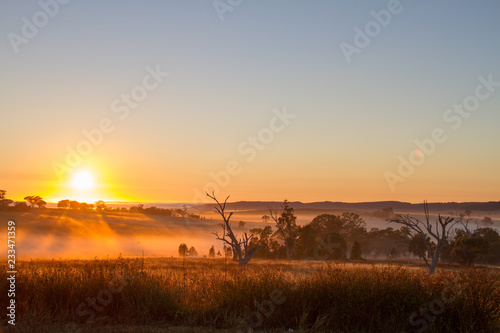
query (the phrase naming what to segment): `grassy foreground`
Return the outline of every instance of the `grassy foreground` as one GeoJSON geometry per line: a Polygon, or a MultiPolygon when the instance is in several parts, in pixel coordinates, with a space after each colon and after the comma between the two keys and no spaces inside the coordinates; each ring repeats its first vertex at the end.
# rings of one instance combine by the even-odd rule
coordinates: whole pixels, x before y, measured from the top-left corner
{"type": "MultiPolygon", "coordinates": [[[[384,266],[329,264],[322,262],[253,261],[243,269],[221,259],[172,259],[165,258],[127,259],[119,258],[115,260],[24,261],[17,264],[16,297],[16,326],[7,325],[7,318],[3,314],[1,331],[32,332],[238,332],[267,331],[283,332],[289,329],[309,331],[352,332],[499,332],[500,308],[500,276],[497,271],[482,269],[470,269],[457,271],[441,270],[430,278],[424,269],[399,266],[384,266]]],[[[2,292],[6,295],[9,288],[5,265],[1,279],[2,292]]],[[[2,297],[2,309],[7,308],[6,297],[2,297]]]]}

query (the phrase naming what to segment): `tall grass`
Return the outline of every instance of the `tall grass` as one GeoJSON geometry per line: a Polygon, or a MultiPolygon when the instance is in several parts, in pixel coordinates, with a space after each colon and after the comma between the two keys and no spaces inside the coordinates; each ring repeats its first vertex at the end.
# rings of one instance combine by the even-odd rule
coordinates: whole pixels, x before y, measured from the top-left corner
{"type": "MultiPolygon", "coordinates": [[[[452,271],[443,270],[429,277],[424,269],[396,266],[348,266],[320,263],[254,261],[243,269],[222,260],[196,259],[149,259],[143,260],[119,258],[115,260],[68,261],[28,261],[19,263],[16,284],[16,322],[20,327],[35,328],[56,325],[62,330],[67,324],[71,330],[94,331],[105,325],[128,325],[210,327],[246,331],[250,327],[256,330],[280,329],[350,332],[394,332],[405,331],[440,332],[493,332],[500,319],[500,275],[491,270],[475,269],[452,271]]],[[[6,273],[2,273],[1,282],[3,293],[7,294],[6,273]]],[[[3,315],[3,328],[8,323],[3,315]]],[[[2,296],[2,306],[8,306],[2,296]]]]}

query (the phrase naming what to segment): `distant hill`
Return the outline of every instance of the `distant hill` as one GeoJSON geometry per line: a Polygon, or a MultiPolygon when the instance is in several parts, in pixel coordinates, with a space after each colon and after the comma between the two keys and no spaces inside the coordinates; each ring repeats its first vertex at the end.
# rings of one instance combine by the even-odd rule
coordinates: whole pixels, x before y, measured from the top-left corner
{"type": "MultiPolygon", "coordinates": [[[[323,210],[327,209],[338,210],[373,211],[391,207],[396,212],[423,211],[423,203],[415,204],[406,202],[392,201],[367,202],[351,203],[326,201],[322,202],[318,202],[304,203],[296,201],[297,202],[290,202],[290,206],[296,210],[303,209],[312,209],[323,210]]],[[[484,211],[500,211],[500,201],[492,201],[488,202],[445,202],[429,203],[429,209],[432,211],[442,211],[451,212],[462,211],[469,209],[473,211],[477,210],[484,211]]],[[[282,202],[270,201],[241,201],[237,202],[227,203],[227,210],[266,210],[270,207],[280,207],[282,202]]],[[[192,208],[201,212],[212,211],[215,204],[203,204],[192,208]]]]}

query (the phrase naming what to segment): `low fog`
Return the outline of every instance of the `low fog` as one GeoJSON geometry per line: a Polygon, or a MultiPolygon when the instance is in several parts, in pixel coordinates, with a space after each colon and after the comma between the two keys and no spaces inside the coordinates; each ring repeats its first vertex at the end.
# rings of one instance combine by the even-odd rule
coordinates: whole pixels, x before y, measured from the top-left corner
{"type": "MultiPolygon", "coordinates": [[[[67,210],[47,209],[42,211],[28,212],[0,212],[4,221],[14,220],[16,224],[16,252],[18,260],[41,258],[71,259],[106,258],[115,258],[119,255],[126,257],[152,256],[177,257],[179,244],[184,243],[189,247],[194,246],[198,253],[198,258],[207,255],[212,245],[223,253],[223,243],[215,238],[213,232],[222,232],[219,226],[222,222],[216,212],[203,212],[202,219],[194,219],[156,215],[149,215],[126,213],[90,213],[67,210]]],[[[262,228],[269,224],[275,229],[274,223],[263,223],[262,218],[266,211],[236,211],[231,219],[234,232],[239,235],[253,228],[262,228]],[[243,220],[246,224],[241,228],[238,223],[243,220]]],[[[297,225],[306,225],[316,216],[324,213],[341,215],[343,211],[296,210],[297,225]]],[[[401,226],[367,214],[361,214],[367,225],[367,230],[374,228],[384,229],[390,227],[397,229],[401,226]]],[[[6,246],[6,239],[0,239],[0,246],[6,246]]],[[[410,214],[423,220],[423,214],[410,214]]]]}
{"type": "MultiPolygon", "coordinates": [[[[218,220],[191,219],[163,216],[148,216],[140,214],[110,214],[84,213],[68,211],[47,210],[42,213],[7,213],[5,219],[16,221],[16,251],[18,260],[33,258],[94,258],[116,257],[120,254],[125,257],[138,256],[178,256],[178,246],[182,243],[195,247],[200,257],[207,254],[210,247],[214,245],[216,249],[222,249],[222,243],[216,240],[212,232],[218,231],[218,220]]],[[[2,239],[2,244],[6,245],[6,240],[2,239]]]]}

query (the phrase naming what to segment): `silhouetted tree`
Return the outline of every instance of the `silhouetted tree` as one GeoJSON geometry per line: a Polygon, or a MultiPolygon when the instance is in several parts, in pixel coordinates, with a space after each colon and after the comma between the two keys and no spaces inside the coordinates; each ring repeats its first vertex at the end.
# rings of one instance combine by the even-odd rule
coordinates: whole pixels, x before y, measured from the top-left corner
{"type": "Polygon", "coordinates": [[[494,225],[494,223],[492,219],[490,218],[492,217],[485,216],[482,220],[483,225],[486,226],[490,226],[494,225]]]}
{"type": "Polygon", "coordinates": [[[39,207],[37,208],[45,208],[46,204],[47,204],[45,200],[44,202],[44,200],[40,198],[41,199],[37,200],[35,204],[39,207]]]}
{"type": "Polygon", "coordinates": [[[442,248],[446,244],[453,226],[461,221],[451,217],[443,217],[439,214],[437,220],[433,224],[430,220],[428,205],[426,201],[424,201],[424,205],[425,221],[423,222],[415,218],[408,215],[397,215],[395,218],[386,220],[392,222],[404,225],[410,230],[419,235],[425,240],[424,244],[427,251],[427,255],[423,256],[423,258],[429,271],[429,275],[431,275],[435,272],[442,248]],[[427,240],[428,235],[433,238],[433,241],[427,240]],[[429,262],[428,256],[431,258],[429,262]]]}
{"type": "Polygon", "coordinates": [[[412,254],[424,260],[432,257],[432,251],[435,251],[435,243],[431,240],[429,236],[424,235],[420,234],[414,234],[410,239],[408,247],[408,251],[412,254]],[[431,250],[430,252],[429,247],[431,250]]]}
{"type": "Polygon", "coordinates": [[[34,206],[41,202],[46,202],[44,201],[43,201],[42,197],[38,196],[27,196],[23,198],[31,205],[31,208],[34,208],[34,206]]]}
{"type": "Polygon", "coordinates": [[[74,210],[75,210],[79,209],[80,205],[80,203],[79,202],[75,200],[71,200],[70,202],[69,200],[69,207],[74,210]]]}
{"type": "Polygon", "coordinates": [[[188,251],[187,254],[190,256],[194,257],[198,256],[198,254],[194,246],[191,246],[188,251]]]}
{"type": "Polygon", "coordinates": [[[337,233],[344,237],[346,240],[353,241],[357,239],[362,239],[366,233],[366,223],[358,214],[350,212],[345,212],[340,216],[329,214],[320,214],[311,221],[311,225],[318,230],[324,230],[325,233],[337,233]]]}
{"type": "Polygon", "coordinates": [[[395,229],[391,227],[388,227],[384,229],[373,228],[369,231],[356,236],[363,240],[363,253],[369,254],[375,257],[379,255],[389,255],[393,247],[400,253],[408,253],[408,244],[411,239],[411,232],[404,231],[406,227],[403,226],[399,229],[395,229]]]}
{"type": "Polygon", "coordinates": [[[243,229],[246,223],[243,221],[239,221],[238,227],[241,229],[243,229]]]}
{"type": "Polygon", "coordinates": [[[229,245],[232,250],[233,254],[233,260],[239,262],[239,266],[243,266],[250,261],[253,256],[262,248],[260,247],[250,249],[248,246],[249,242],[253,236],[253,235],[248,236],[246,231],[240,239],[237,238],[233,231],[231,227],[230,219],[233,213],[232,212],[227,215],[225,211],[227,202],[229,195],[222,204],[216,198],[214,192],[212,192],[212,195],[206,193],[207,196],[212,199],[217,203],[216,210],[221,216],[223,219],[223,224],[221,225],[223,230],[222,236],[219,236],[217,232],[213,233],[216,237],[218,239],[229,245]]]}
{"type": "Polygon", "coordinates": [[[81,202],[83,203],[79,203],[79,209],[83,211],[86,211],[91,210],[95,207],[94,206],[93,204],[89,204],[85,202],[81,202]]]}
{"type": "Polygon", "coordinates": [[[392,247],[392,248],[389,254],[390,259],[396,258],[399,257],[399,254],[395,247],[392,247]]]}
{"type": "Polygon", "coordinates": [[[178,251],[180,257],[182,257],[186,256],[187,252],[188,252],[188,248],[186,244],[185,243],[181,243],[179,246],[178,251]]]}
{"type": "Polygon", "coordinates": [[[23,201],[24,202],[16,202],[14,205],[14,210],[17,211],[28,211],[30,208],[27,203],[23,201]]]}
{"type": "Polygon", "coordinates": [[[280,250],[284,249],[277,241],[273,236],[272,226],[267,226],[263,228],[254,228],[249,231],[254,235],[255,235],[250,242],[250,247],[257,247],[261,246],[262,248],[256,255],[256,257],[261,258],[276,258],[280,256],[282,251],[285,255],[285,252],[280,250]]]}
{"type": "Polygon", "coordinates": [[[4,209],[14,202],[13,200],[6,198],[6,190],[0,190],[0,210],[2,210],[4,209]]]}
{"type": "Polygon", "coordinates": [[[362,255],[361,244],[356,240],[355,240],[352,247],[350,255],[350,259],[353,260],[360,260],[362,259],[362,255]]]}
{"type": "Polygon", "coordinates": [[[62,200],[58,201],[57,206],[59,208],[69,208],[70,206],[70,200],[66,199],[64,200],[62,200]]]}
{"type": "Polygon", "coordinates": [[[104,201],[103,200],[99,200],[95,202],[95,207],[97,211],[101,212],[106,209],[106,205],[104,201]]]}
{"type": "Polygon", "coordinates": [[[475,231],[476,235],[485,239],[489,244],[489,250],[487,254],[482,255],[478,258],[478,262],[489,264],[493,264],[497,265],[500,264],[500,235],[498,230],[491,228],[488,227],[484,228],[480,228],[475,231]]]}
{"type": "Polygon", "coordinates": [[[314,252],[314,258],[318,260],[335,260],[346,259],[347,255],[347,245],[345,240],[340,234],[336,233],[328,233],[325,238],[316,237],[316,244],[314,252]]]}
{"type": "Polygon", "coordinates": [[[283,203],[280,211],[277,209],[269,208],[270,216],[274,220],[282,239],[285,243],[287,259],[289,260],[294,257],[295,253],[295,248],[297,236],[297,232],[296,217],[294,214],[294,209],[288,205],[290,203],[285,199],[283,203]]]}
{"type": "Polygon", "coordinates": [[[380,211],[375,211],[373,214],[374,217],[377,217],[387,219],[393,216],[394,214],[393,209],[389,207],[390,208],[385,208],[380,211]]]}
{"type": "Polygon", "coordinates": [[[271,216],[265,215],[263,215],[262,218],[263,222],[267,223],[269,221],[270,217],[271,216]]]}
{"type": "Polygon", "coordinates": [[[212,246],[209,250],[209,256],[210,258],[214,258],[215,256],[215,250],[213,244],[212,246]]]}
{"type": "Polygon", "coordinates": [[[453,247],[451,251],[451,255],[453,259],[463,265],[470,266],[474,264],[474,263],[479,257],[488,255],[490,249],[490,245],[488,241],[479,233],[474,232],[472,233],[467,230],[458,230],[453,247]]]}
{"type": "Polygon", "coordinates": [[[226,257],[230,257],[233,256],[234,251],[233,251],[232,247],[226,246],[224,246],[224,250],[225,254],[226,257]]]}

